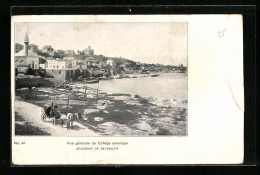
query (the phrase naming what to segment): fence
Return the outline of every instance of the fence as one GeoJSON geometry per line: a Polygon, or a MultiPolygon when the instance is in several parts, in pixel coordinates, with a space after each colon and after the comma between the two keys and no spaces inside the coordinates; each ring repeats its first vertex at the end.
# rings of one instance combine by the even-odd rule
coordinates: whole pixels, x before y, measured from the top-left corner
{"type": "Polygon", "coordinates": [[[96,104],[98,101],[100,91],[99,88],[99,85],[97,89],[95,88],[94,88],[87,86],[80,87],[76,87],[69,85],[68,88],[69,90],[67,98],[67,107],[69,107],[70,102],[70,98],[73,92],[72,89],[74,88],[83,90],[81,91],[84,99],[87,99],[87,95],[90,94],[92,94],[96,99],[96,104]],[[89,93],[86,92],[89,90],[89,93]]]}

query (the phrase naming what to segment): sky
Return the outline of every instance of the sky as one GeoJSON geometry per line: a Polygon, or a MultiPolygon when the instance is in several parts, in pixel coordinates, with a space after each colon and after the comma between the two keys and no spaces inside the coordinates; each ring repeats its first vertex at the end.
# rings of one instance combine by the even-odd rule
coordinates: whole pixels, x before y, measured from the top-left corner
{"type": "Polygon", "coordinates": [[[182,64],[187,67],[187,23],[143,23],[138,22],[134,23],[15,23],[15,43],[24,44],[25,33],[28,32],[29,34],[30,43],[36,44],[40,49],[45,45],[51,45],[56,50],[82,50],[90,46],[93,48],[96,55],[102,55],[110,57],[120,57],[144,63],[157,63],[167,65],[177,65],[182,64]]]}

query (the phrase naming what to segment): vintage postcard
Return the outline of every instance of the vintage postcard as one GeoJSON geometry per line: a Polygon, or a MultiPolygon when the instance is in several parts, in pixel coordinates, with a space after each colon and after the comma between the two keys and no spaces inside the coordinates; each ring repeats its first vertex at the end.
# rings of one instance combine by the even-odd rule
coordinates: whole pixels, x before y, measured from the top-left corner
{"type": "Polygon", "coordinates": [[[244,119],[243,88],[243,42],[242,15],[115,15],[51,16],[45,15],[39,16],[12,16],[12,47],[11,59],[12,69],[12,165],[87,165],[110,164],[206,164],[243,163],[243,123],[244,119]]]}

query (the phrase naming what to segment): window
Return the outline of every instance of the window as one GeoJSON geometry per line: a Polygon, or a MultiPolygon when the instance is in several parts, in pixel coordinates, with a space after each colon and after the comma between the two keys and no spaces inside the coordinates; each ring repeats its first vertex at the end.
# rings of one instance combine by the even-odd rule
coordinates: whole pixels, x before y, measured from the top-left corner
{"type": "Polygon", "coordinates": [[[61,70],[59,70],[59,74],[61,74],[61,70]]]}
{"type": "Polygon", "coordinates": [[[32,61],[31,66],[32,69],[36,68],[35,67],[35,65],[34,61],[32,61]]]}

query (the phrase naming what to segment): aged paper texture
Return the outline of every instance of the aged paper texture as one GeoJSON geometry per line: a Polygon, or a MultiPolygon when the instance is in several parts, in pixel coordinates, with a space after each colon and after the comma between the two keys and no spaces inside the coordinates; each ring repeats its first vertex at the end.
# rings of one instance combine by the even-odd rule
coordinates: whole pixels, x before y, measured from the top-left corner
{"type": "Polygon", "coordinates": [[[11,27],[12,103],[12,165],[84,165],[115,164],[242,164],[244,156],[244,103],[243,58],[243,33],[242,14],[226,15],[82,15],[58,16],[44,15],[12,16],[11,27]]]}

